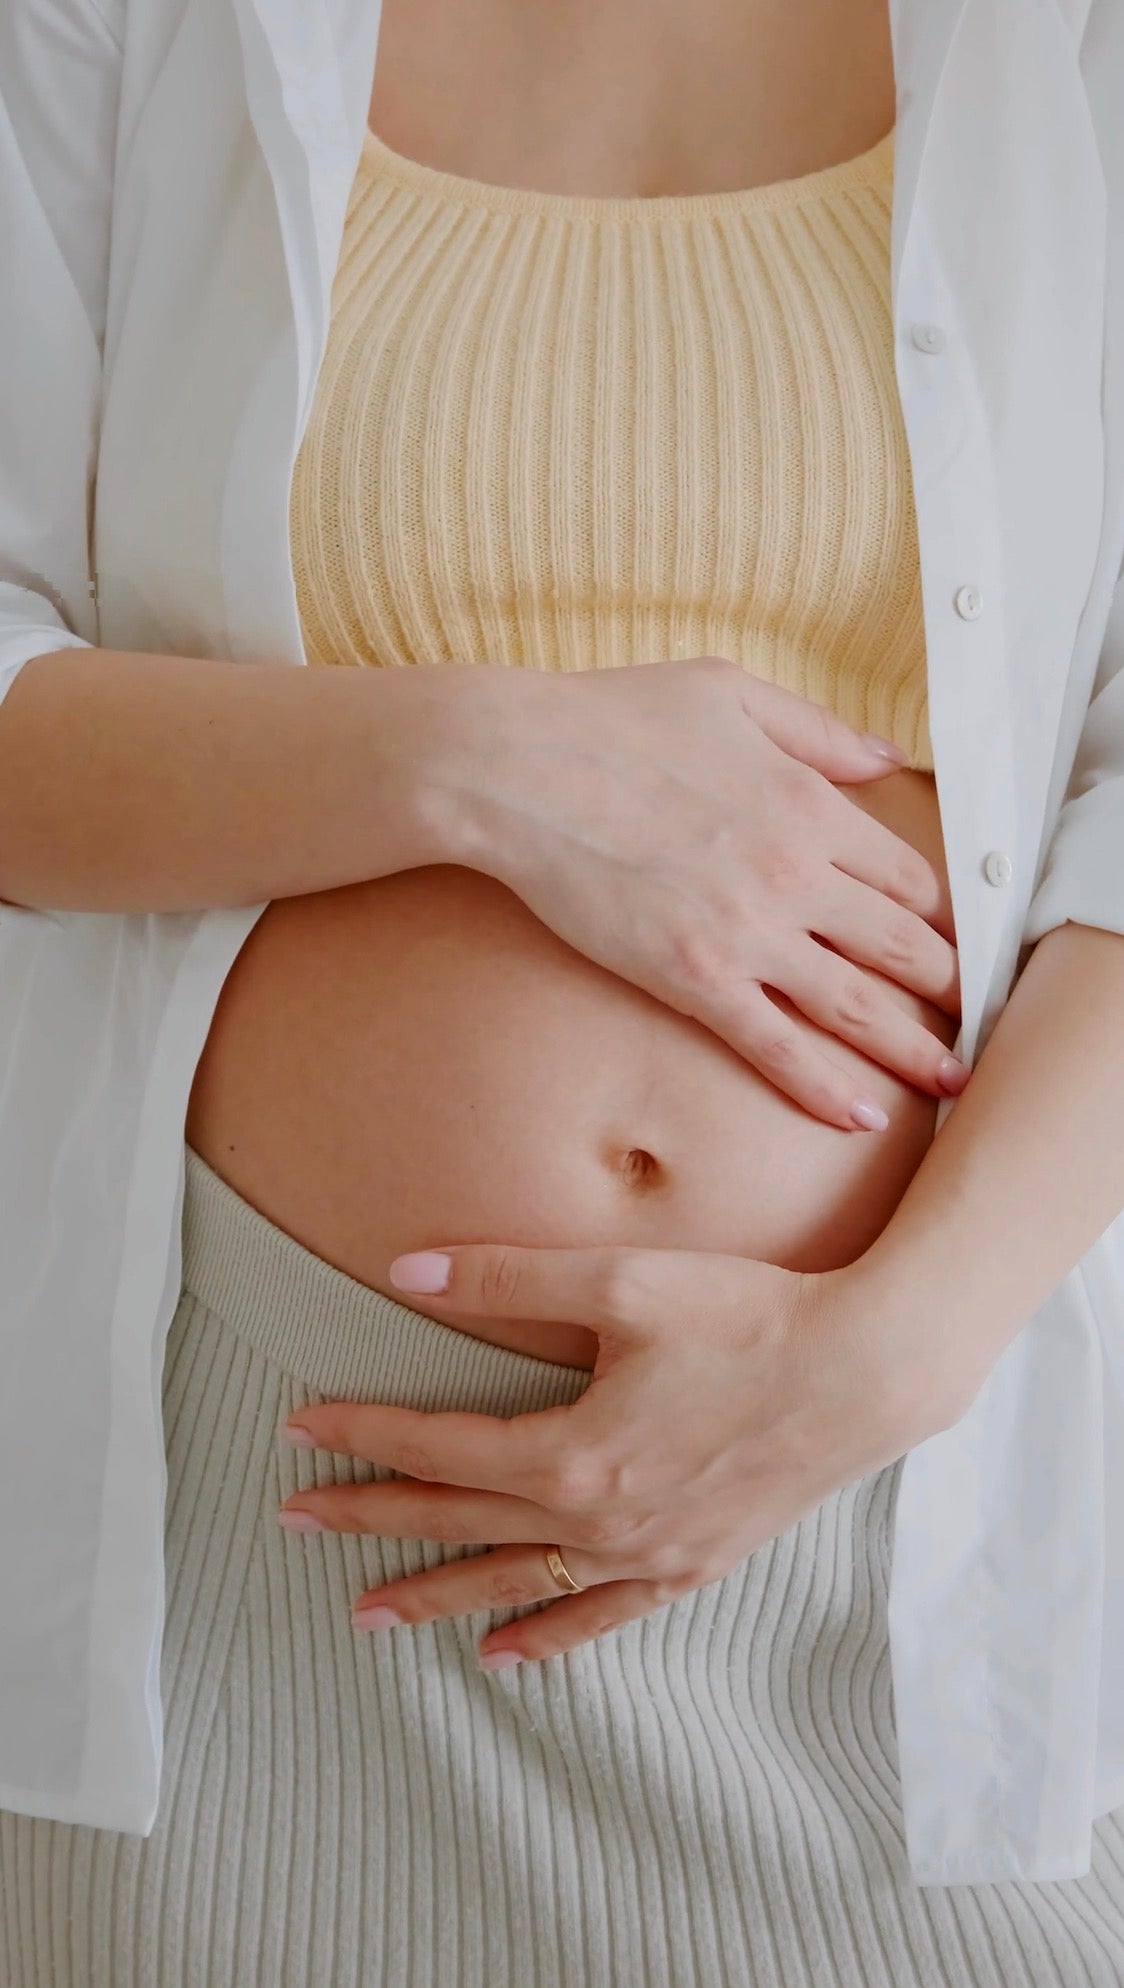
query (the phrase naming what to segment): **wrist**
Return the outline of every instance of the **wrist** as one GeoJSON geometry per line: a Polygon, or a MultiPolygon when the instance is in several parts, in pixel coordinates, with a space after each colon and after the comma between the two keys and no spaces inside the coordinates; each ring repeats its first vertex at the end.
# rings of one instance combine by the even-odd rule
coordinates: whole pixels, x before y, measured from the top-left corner
{"type": "Polygon", "coordinates": [[[361,672],[363,682],[377,693],[367,701],[363,751],[378,770],[371,787],[397,819],[402,868],[449,863],[495,873],[498,835],[490,792],[498,757],[502,756],[507,704],[500,681],[513,673],[495,667],[444,663],[361,672]]]}
{"type": "Polygon", "coordinates": [[[415,711],[419,738],[424,731],[424,743],[411,755],[412,807],[420,840],[430,851],[423,861],[462,864],[514,887],[519,867],[527,756],[525,718],[528,704],[542,698],[543,680],[537,673],[493,665],[439,665],[427,671],[426,694],[415,711]]]}
{"type": "Polygon", "coordinates": [[[824,1297],[833,1318],[841,1317],[851,1334],[856,1357],[867,1371],[871,1390],[884,1404],[886,1418],[906,1449],[956,1423],[966,1411],[987,1373],[980,1363],[980,1336],[972,1331],[955,1279],[930,1275],[886,1229],[865,1253],[850,1264],[824,1274],[824,1297]]]}

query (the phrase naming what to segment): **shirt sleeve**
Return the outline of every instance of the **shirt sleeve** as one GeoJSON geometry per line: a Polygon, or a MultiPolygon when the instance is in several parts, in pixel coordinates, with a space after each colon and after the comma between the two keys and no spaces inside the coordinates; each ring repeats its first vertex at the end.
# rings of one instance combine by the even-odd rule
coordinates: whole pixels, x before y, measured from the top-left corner
{"type": "Polygon", "coordinates": [[[1034,942],[1068,920],[1124,934],[1124,566],[1117,579],[1087,716],[1080,736],[1071,777],[1024,928],[1023,944],[1034,942]]]}
{"type": "Polygon", "coordinates": [[[97,614],[91,586],[90,540],[105,333],[110,230],[125,0],[3,0],[0,10],[0,241],[3,245],[0,319],[0,701],[28,659],[66,646],[91,646],[97,642],[97,614]]]}

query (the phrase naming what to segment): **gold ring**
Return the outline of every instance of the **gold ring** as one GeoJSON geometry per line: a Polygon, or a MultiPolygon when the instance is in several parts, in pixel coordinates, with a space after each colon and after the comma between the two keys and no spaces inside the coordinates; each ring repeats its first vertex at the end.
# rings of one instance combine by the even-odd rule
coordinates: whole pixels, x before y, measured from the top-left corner
{"type": "Polygon", "coordinates": [[[582,1585],[575,1582],[565,1566],[557,1546],[549,1547],[545,1549],[547,1562],[551,1573],[564,1589],[574,1593],[583,1591],[582,1585]]]}

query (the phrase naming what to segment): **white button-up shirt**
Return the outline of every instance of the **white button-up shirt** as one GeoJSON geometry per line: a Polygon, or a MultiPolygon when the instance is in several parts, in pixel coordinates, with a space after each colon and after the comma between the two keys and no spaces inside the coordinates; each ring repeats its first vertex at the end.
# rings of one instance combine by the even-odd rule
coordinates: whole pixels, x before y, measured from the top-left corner
{"type": "MultiPolygon", "coordinates": [[[[288,535],[289,479],[326,344],[333,276],[371,92],[380,4],[365,0],[5,0],[0,28],[0,696],[30,657],[69,644],[303,665],[288,535]]],[[[891,313],[919,530],[933,750],[960,956],[964,1056],[979,1054],[1032,940],[1067,919],[1124,930],[1124,0],[892,0],[897,99],[891,313]]],[[[164,1339],[179,1293],[185,1102],[224,978],[264,905],[190,913],[120,915],[0,909],[0,1806],[124,1831],[152,1829],[160,1782],[164,1457],[159,1389],[164,1339]]],[[[920,1884],[1063,1878],[1088,1872],[1092,1818],[1124,1802],[1124,1217],[1099,1240],[1004,1352],[965,1418],[907,1455],[896,1505],[889,1628],[908,1855],[920,1884]]]]}

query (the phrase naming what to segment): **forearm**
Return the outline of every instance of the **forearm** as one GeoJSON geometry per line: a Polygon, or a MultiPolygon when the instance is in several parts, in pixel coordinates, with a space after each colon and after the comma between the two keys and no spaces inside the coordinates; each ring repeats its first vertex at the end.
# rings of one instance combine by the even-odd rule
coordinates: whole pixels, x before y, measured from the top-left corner
{"type": "Polygon", "coordinates": [[[459,825],[474,778],[465,763],[484,685],[468,665],[412,669],[294,666],[69,648],[31,659],[0,702],[0,899],[23,906],[100,911],[159,911],[253,904],[457,857],[459,825]]]}
{"type": "Polygon", "coordinates": [[[1017,1333],[1124,1206],[1124,936],[1070,922],[1047,933],[1035,948],[972,1074],[885,1230],[863,1259],[863,1273],[909,1327],[939,1337],[942,1361],[974,1392],[1017,1333]]]}

